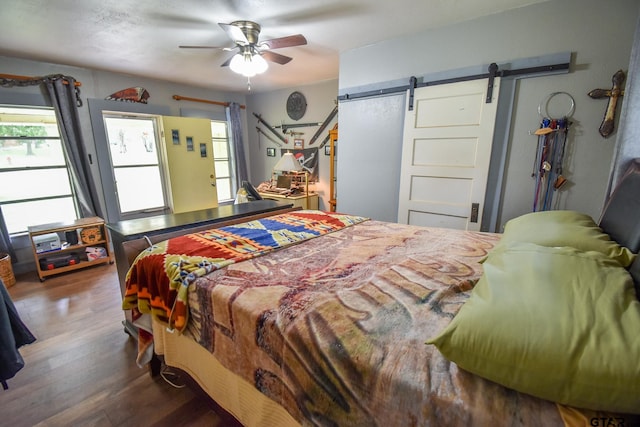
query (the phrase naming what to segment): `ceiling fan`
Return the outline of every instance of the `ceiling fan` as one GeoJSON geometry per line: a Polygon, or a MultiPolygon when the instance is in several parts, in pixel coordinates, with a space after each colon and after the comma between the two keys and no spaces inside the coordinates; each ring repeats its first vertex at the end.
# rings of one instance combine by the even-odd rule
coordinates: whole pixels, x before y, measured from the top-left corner
{"type": "Polygon", "coordinates": [[[236,45],[231,47],[199,46],[190,46],[180,45],[181,48],[221,49],[227,51],[236,51],[237,53],[222,64],[222,67],[229,66],[234,71],[249,77],[264,71],[268,68],[265,60],[283,65],[289,63],[293,58],[271,51],[275,49],[308,44],[306,38],[300,34],[260,41],[259,36],[261,29],[260,25],[252,21],[240,20],[229,23],[218,23],[236,45]]]}

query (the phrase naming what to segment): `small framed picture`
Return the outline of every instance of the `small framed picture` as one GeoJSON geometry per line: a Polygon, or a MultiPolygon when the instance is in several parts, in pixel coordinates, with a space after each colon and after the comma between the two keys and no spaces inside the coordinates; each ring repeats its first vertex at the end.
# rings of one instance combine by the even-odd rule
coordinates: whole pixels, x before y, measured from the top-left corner
{"type": "Polygon", "coordinates": [[[303,149],[304,147],[304,139],[294,139],[293,148],[296,149],[303,149]]]}
{"type": "Polygon", "coordinates": [[[270,157],[275,157],[276,155],[276,149],[272,147],[267,147],[267,156],[270,157]]]}
{"type": "Polygon", "coordinates": [[[179,131],[180,130],[174,129],[171,132],[172,137],[172,141],[174,145],[178,145],[180,144],[179,131]]]}
{"type": "Polygon", "coordinates": [[[194,148],[193,137],[189,136],[187,137],[186,138],[186,143],[187,151],[194,151],[194,148]]]}
{"type": "Polygon", "coordinates": [[[207,157],[207,145],[204,143],[200,143],[200,153],[201,157],[207,157]]]}
{"type": "Polygon", "coordinates": [[[329,145],[325,145],[324,149],[324,153],[326,156],[330,156],[331,152],[331,146],[329,145]]]}

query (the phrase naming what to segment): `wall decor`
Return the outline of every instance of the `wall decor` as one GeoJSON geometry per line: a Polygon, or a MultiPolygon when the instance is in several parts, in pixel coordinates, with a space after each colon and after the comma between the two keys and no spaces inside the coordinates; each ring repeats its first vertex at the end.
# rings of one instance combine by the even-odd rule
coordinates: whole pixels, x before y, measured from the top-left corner
{"type": "Polygon", "coordinates": [[[298,120],[303,117],[306,111],[307,103],[305,98],[303,94],[299,92],[295,91],[289,95],[286,103],[286,107],[287,113],[290,118],[294,120],[298,120]]]}
{"type": "Polygon", "coordinates": [[[272,147],[267,147],[267,156],[270,157],[275,157],[276,153],[276,149],[272,147]]]}
{"type": "Polygon", "coordinates": [[[104,99],[108,100],[113,100],[127,102],[134,102],[147,104],[147,101],[150,96],[148,91],[142,87],[132,87],[115,92],[104,99]]]}
{"type": "Polygon", "coordinates": [[[324,150],[325,150],[325,154],[326,156],[330,156],[331,152],[331,146],[329,145],[325,145],[324,150]]]}
{"type": "Polygon", "coordinates": [[[612,133],[614,129],[615,116],[616,112],[616,107],[618,102],[618,98],[624,95],[624,90],[622,86],[626,76],[623,70],[618,70],[612,77],[612,89],[595,89],[589,92],[588,96],[594,99],[608,99],[608,103],[603,120],[599,129],[600,135],[605,138],[609,137],[612,133]]]}
{"type": "Polygon", "coordinates": [[[187,138],[186,136],[186,141],[187,151],[194,151],[194,148],[193,137],[189,136],[187,138]]]}
{"type": "Polygon", "coordinates": [[[172,141],[174,145],[179,145],[180,143],[179,134],[179,130],[175,129],[172,129],[171,133],[172,137],[172,141]]]}
{"type": "Polygon", "coordinates": [[[296,149],[295,150],[287,149],[281,149],[281,156],[288,152],[292,151],[294,157],[301,165],[303,169],[309,173],[309,182],[318,182],[319,177],[318,162],[319,154],[319,150],[316,146],[315,148],[309,148],[300,150],[296,149]]]}
{"type": "Polygon", "coordinates": [[[304,147],[304,139],[296,138],[298,139],[294,139],[293,148],[296,149],[303,149],[304,147]]]}
{"type": "Polygon", "coordinates": [[[207,145],[204,143],[200,143],[200,153],[201,157],[207,157],[207,145]]]}

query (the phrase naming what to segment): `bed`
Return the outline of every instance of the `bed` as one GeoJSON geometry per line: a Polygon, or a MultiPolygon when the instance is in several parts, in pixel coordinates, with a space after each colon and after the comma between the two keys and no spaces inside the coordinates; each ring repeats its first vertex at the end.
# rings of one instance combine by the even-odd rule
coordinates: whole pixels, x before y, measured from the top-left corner
{"type": "Polygon", "coordinates": [[[633,425],[640,422],[640,304],[638,299],[640,232],[640,161],[633,162],[605,207],[597,225],[589,216],[568,210],[529,214],[508,222],[502,234],[407,226],[336,213],[298,211],[208,232],[190,234],[156,244],[141,253],[128,273],[124,309],[133,309],[137,320],[149,319],[154,351],[169,365],[188,373],[212,399],[246,426],[346,425],[359,426],[521,425],[525,426],[582,425],[633,425]]]}

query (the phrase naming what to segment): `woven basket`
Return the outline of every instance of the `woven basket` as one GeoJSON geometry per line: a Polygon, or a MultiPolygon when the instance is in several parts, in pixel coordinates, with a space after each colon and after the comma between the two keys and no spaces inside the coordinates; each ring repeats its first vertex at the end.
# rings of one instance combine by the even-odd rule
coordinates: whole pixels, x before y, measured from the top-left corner
{"type": "Polygon", "coordinates": [[[0,252],[0,278],[6,287],[8,288],[14,285],[16,282],[12,267],[11,259],[10,255],[6,253],[0,252]]]}

